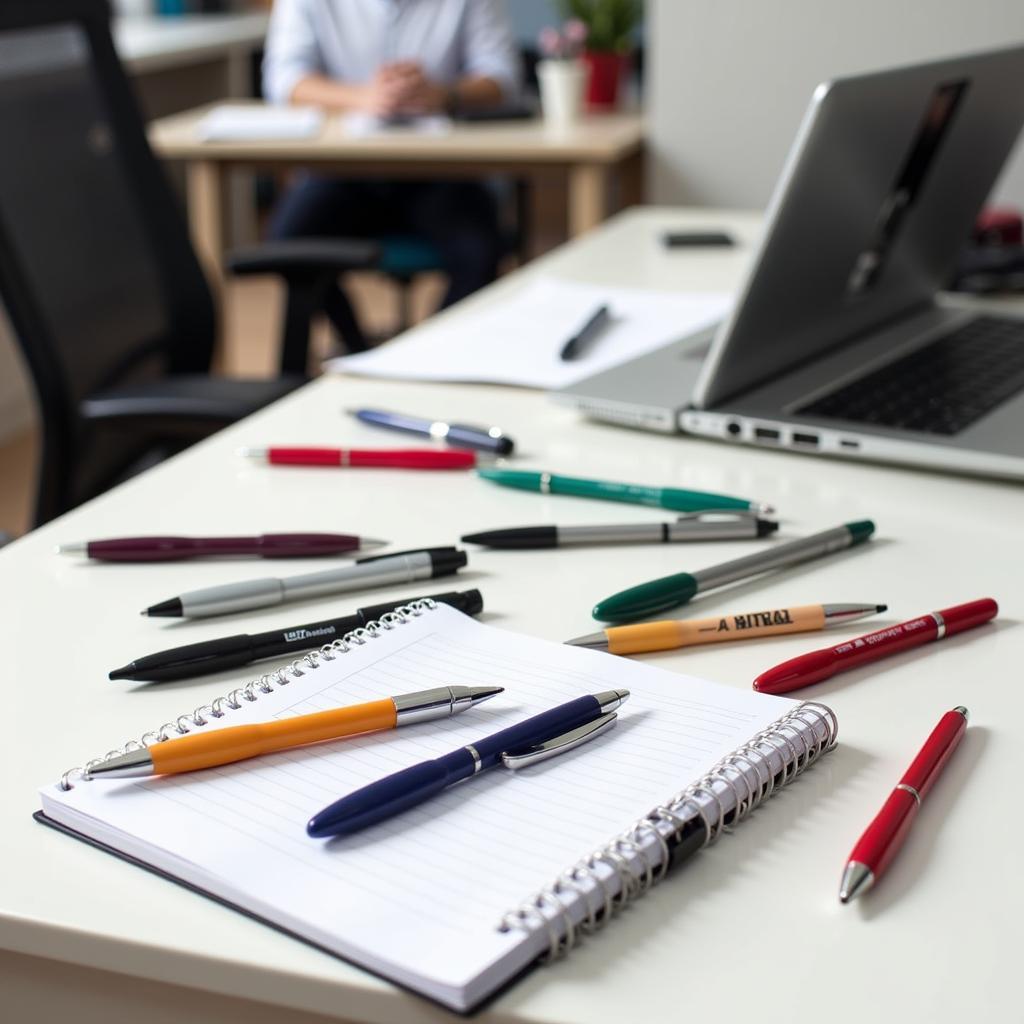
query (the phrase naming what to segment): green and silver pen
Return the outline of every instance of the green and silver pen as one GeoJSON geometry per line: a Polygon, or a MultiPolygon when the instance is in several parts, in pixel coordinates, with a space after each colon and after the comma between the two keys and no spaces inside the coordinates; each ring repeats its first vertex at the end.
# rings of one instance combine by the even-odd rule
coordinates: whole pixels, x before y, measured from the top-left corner
{"type": "Polygon", "coordinates": [[[691,573],[679,573],[638,585],[608,597],[595,605],[592,614],[595,619],[613,622],[629,621],[662,612],[687,602],[699,593],[764,572],[823,556],[864,542],[873,534],[875,527],[871,520],[863,520],[842,525],[747,556],[691,573]]]}
{"type": "Polygon", "coordinates": [[[769,514],[774,511],[771,506],[759,502],[703,492],[663,487],[652,487],[586,479],[557,475],[545,472],[486,468],[477,470],[480,477],[507,486],[549,494],[567,495],[616,501],[687,512],[714,510],[750,510],[759,514],[769,514]]]}

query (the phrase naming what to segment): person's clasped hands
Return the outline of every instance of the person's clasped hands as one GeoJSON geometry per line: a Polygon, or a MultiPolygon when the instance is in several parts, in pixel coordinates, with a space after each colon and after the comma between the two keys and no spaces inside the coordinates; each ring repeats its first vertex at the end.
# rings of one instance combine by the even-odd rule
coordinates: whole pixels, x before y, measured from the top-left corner
{"type": "Polygon", "coordinates": [[[386,118],[439,113],[445,110],[449,100],[449,90],[442,85],[429,79],[418,62],[405,60],[381,65],[373,77],[364,87],[364,109],[369,113],[386,118]]]}

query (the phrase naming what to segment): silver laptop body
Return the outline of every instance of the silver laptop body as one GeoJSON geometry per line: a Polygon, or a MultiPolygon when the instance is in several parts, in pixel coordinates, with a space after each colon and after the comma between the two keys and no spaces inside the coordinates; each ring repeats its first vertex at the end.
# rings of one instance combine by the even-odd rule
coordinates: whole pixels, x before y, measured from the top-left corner
{"type": "Polygon", "coordinates": [[[1024,46],[995,52],[835,80],[817,88],[766,215],[766,231],[730,318],[711,331],[696,335],[586,380],[557,394],[590,416],[648,429],[685,432],[762,446],[903,463],[966,473],[1024,478],[1024,322],[980,314],[940,293],[1024,121],[1024,46]]]}

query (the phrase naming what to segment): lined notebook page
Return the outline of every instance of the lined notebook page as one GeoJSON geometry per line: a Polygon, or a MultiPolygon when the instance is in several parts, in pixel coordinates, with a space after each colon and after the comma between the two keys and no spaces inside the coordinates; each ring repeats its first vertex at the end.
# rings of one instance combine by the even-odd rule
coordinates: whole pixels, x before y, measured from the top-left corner
{"type": "Polygon", "coordinates": [[[444,684],[501,684],[507,692],[453,718],[287,752],[195,774],[136,782],[85,782],[64,794],[55,786],[43,791],[44,810],[52,817],[185,878],[373,969],[457,1006],[468,986],[486,972],[510,973],[533,958],[522,932],[499,933],[500,916],[700,775],[792,707],[793,701],[725,687],[631,661],[496,630],[442,605],[220,720],[222,725],[289,716],[444,684]],[[428,803],[353,837],[318,842],[305,836],[305,821],[329,802],[388,773],[441,754],[577,696],[617,687],[632,691],[613,731],[575,751],[514,774],[500,768],[468,780],[428,803]]]}

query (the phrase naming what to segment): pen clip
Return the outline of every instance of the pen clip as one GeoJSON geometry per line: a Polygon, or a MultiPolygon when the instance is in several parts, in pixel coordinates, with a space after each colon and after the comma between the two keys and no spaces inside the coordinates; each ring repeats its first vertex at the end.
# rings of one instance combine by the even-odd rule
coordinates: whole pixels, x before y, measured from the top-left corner
{"type": "Polygon", "coordinates": [[[612,711],[568,732],[552,738],[543,743],[514,752],[506,752],[501,755],[502,766],[514,771],[554,757],[577,747],[595,738],[608,730],[615,724],[617,713],[612,711]]]}
{"type": "Polygon", "coordinates": [[[681,514],[677,518],[678,522],[692,521],[719,521],[723,520],[741,522],[754,521],[759,518],[758,512],[754,510],[742,509],[708,509],[681,514]]]}

